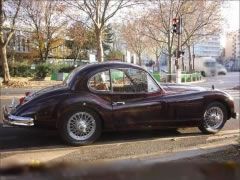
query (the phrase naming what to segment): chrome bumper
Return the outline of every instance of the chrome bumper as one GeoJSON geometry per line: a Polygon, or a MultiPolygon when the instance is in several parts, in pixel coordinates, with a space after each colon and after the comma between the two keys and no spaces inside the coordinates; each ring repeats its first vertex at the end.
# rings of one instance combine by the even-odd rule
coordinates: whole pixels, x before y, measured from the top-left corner
{"type": "Polygon", "coordinates": [[[237,119],[239,119],[239,114],[235,112],[233,113],[232,114],[232,118],[237,119]]]}
{"type": "Polygon", "coordinates": [[[3,123],[8,125],[17,126],[34,126],[34,119],[30,117],[24,117],[11,115],[8,111],[7,107],[5,105],[3,108],[3,123]]]}

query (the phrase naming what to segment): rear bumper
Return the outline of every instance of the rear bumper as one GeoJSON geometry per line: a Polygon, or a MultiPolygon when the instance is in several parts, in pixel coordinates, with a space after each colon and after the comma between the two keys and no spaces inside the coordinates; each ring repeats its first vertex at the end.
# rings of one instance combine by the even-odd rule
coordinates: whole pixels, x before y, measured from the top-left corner
{"type": "Polygon", "coordinates": [[[9,113],[7,108],[5,105],[3,108],[3,123],[8,125],[17,126],[34,126],[34,119],[30,117],[28,117],[16,116],[9,113]]]}

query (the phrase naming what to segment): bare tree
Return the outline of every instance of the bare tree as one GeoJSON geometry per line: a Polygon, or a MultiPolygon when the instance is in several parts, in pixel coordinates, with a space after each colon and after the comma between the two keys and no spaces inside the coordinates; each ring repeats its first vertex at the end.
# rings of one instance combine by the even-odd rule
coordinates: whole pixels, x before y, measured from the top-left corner
{"type": "Polygon", "coordinates": [[[221,2],[217,1],[211,1],[211,2],[203,0],[197,1],[181,0],[177,0],[163,1],[160,0],[151,2],[155,5],[150,9],[144,21],[144,29],[146,29],[145,35],[154,40],[161,45],[163,42],[163,50],[162,52],[167,54],[168,58],[168,69],[170,74],[172,71],[172,59],[173,53],[177,46],[177,42],[176,35],[172,31],[173,18],[182,17],[183,23],[183,32],[181,35],[181,40],[180,47],[187,46],[189,47],[192,43],[200,38],[205,37],[215,31],[219,28],[218,24],[220,19],[219,13],[220,7],[221,2]]]}
{"type": "MultiPolygon", "coordinates": [[[[175,38],[176,38],[175,34],[172,33],[172,19],[179,16],[182,8],[185,2],[186,1],[179,0],[175,0],[165,1],[158,0],[154,1],[151,2],[153,2],[155,6],[149,10],[149,12],[146,16],[145,21],[144,19],[144,24],[146,31],[145,35],[154,40],[163,48],[162,53],[166,54],[168,58],[168,71],[171,75],[172,69],[172,58],[173,52],[176,47],[176,42],[175,38]]],[[[171,76],[169,76],[170,80],[171,82],[171,76]]]]}
{"type": "MultiPolygon", "coordinates": [[[[196,1],[192,2],[191,1],[187,2],[182,10],[183,18],[182,17],[183,22],[183,26],[182,41],[181,46],[185,46],[188,52],[189,58],[189,69],[190,73],[193,69],[192,68],[192,63],[191,46],[195,43],[200,41],[203,39],[207,39],[209,36],[219,34],[221,31],[221,23],[223,19],[222,18],[220,14],[221,6],[222,2],[218,1],[204,2],[206,1],[196,1]]],[[[184,64],[181,65],[184,66],[184,64]]]]}
{"type": "Polygon", "coordinates": [[[162,53],[163,53],[163,49],[164,43],[161,43],[154,40],[150,38],[147,38],[146,41],[146,50],[149,54],[153,55],[155,60],[154,60],[157,67],[157,70],[159,73],[160,69],[160,59],[159,59],[162,53]]]}
{"type": "Polygon", "coordinates": [[[7,46],[13,35],[15,31],[15,28],[16,22],[19,12],[22,0],[16,0],[8,1],[0,0],[0,55],[2,63],[3,74],[4,82],[8,82],[10,80],[10,76],[8,64],[7,55],[7,46]]]}
{"type": "Polygon", "coordinates": [[[62,2],[56,1],[45,1],[27,0],[23,0],[23,12],[22,10],[23,22],[33,31],[32,42],[34,43],[33,48],[35,47],[39,52],[39,56],[41,61],[46,61],[49,55],[50,51],[58,46],[60,41],[64,35],[64,28],[68,22],[63,15],[66,7],[62,2]]]}
{"type": "MultiPolygon", "coordinates": [[[[118,11],[124,8],[133,6],[139,3],[135,0],[84,0],[74,0],[70,1],[66,0],[64,1],[72,8],[79,12],[79,15],[82,16],[81,12],[82,13],[83,13],[87,19],[88,20],[89,18],[94,27],[94,31],[96,36],[97,44],[97,58],[99,62],[102,62],[104,57],[103,48],[102,41],[103,43],[103,32],[106,25],[110,20],[111,18],[115,16],[118,11]]],[[[73,19],[75,19],[74,16],[73,19]]]]}
{"type": "Polygon", "coordinates": [[[145,50],[146,50],[147,44],[146,38],[147,37],[143,36],[141,26],[142,26],[141,21],[142,20],[136,20],[132,22],[128,22],[125,26],[124,24],[121,29],[121,34],[123,38],[123,40],[127,43],[127,47],[137,55],[139,62],[140,67],[142,64],[142,55],[145,50]]]}
{"type": "Polygon", "coordinates": [[[70,43],[69,45],[72,50],[72,54],[74,58],[74,60],[76,60],[78,59],[84,45],[84,44],[88,42],[89,35],[87,34],[91,33],[87,29],[82,23],[78,22],[75,23],[69,27],[68,32],[68,36],[72,39],[68,42],[70,43]]]}

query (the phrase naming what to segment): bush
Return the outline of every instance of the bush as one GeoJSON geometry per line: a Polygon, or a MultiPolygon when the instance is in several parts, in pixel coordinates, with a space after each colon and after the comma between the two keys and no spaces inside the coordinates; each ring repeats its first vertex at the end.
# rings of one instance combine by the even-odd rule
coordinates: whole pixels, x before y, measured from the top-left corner
{"type": "Polygon", "coordinates": [[[49,65],[47,64],[38,64],[37,66],[36,64],[35,73],[35,78],[38,79],[43,79],[47,76],[50,75],[51,71],[51,69],[49,65]]]}
{"type": "Polygon", "coordinates": [[[23,64],[17,64],[19,65],[9,66],[10,75],[14,77],[33,77],[34,75],[34,70],[31,69],[31,65],[23,64]]]}

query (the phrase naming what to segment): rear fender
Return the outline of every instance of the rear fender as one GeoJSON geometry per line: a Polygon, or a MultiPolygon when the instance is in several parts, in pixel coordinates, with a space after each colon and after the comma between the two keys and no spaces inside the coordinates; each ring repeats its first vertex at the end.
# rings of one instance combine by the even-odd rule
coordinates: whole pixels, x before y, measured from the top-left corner
{"type": "Polygon", "coordinates": [[[113,123],[109,121],[112,121],[112,107],[110,103],[109,104],[105,102],[106,103],[99,102],[98,99],[93,98],[79,97],[80,96],[76,97],[68,98],[66,100],[60,103],[57,107],[56,116],[57,114],[57,121],[56,125],[58,128],[58,125],[59,121],[63,118],[65,114],[73,109],[79,108],[79,110],[85,108],[89,109],[97,113],[102,120],[104,125],[107,125],[106,128],[111,128],[113,123]]]}

